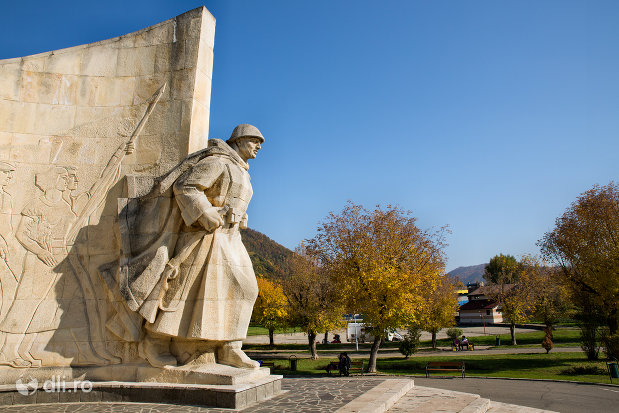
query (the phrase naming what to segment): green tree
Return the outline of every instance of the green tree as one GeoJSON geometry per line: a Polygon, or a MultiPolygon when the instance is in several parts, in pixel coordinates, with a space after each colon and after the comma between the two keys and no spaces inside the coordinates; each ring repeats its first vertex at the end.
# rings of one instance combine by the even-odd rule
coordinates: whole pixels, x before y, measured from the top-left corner
{"type": "Polygon", "coordinates": [[[501,254],[492,258],[486,267],[485,278],[494,283],[488,286],[488,296],[499,303],[503,316],[509,321],[512,346],[517,344],[516,335],[516,324],[520,324],[529,320],[535,308],[536,304],[534,295],[535,287],[526,277],[530,274],[524,271],[524,264],[516,260],[513,256],[501,254]]]}
{"type": "Polygon", "coordinates": [[[308,337],[308,343],[312,359],[318,359],[316,348],[316,337],[319,332],[332,330],[343,323],[342,318],[343,312],[338,295],[338,292],[328,274],[321,266],[317,265],[316,258],[302,245],[295,250],[296,254],[290,262],[291,276],[282,280],[283,291],[288,303],[288,312],[290,321],[293,325],[302,327],[308,337]]]}
{"type": "Polygon", "coordinates": [[[409,327],[407,333],[404,337],[402,342],[400,343],[399,348],[400,353],[404,355],[406,359],[412,354],[416,353],[419,347],[422,330],[417,327],[409,327]]]}
{"type": "Polygon", "coordinates": [[[366,325],[370,326],[374,338],[367,370],[375,373],[378,350],[388,331],[406,326],[418,324],[423,312],[425,291],[434,289],[444,270],[443,239],[444,228],[432,233],[420,229],[415,225],[416,219],[409,213],[391,205],[384,209],[378,206],[370,212],[361,206],[349,203],[340,214],[331,213],[319,227],[317,235],[307,245],[315,252],[321,266],[328,272],[345,304],[347,312],[364,314],[366,325]]]}
{"type": "MultiPolygon", "coordinates": [[[[595,312],[601,314],[611,335],[617,333],[619,328],[619,185],[612,182],[605,186],[595,186],[578,197],[565,212],[562,216],[556,219],[555,228],[549,232],[538,242],[545,257],[559,266],[563,277],[571,290],[573,297],[589,296],[586,302],[591,306],[596,308],[595,312]]],[[[584,307],[580,306],[581,315],[586,316],[584,307]]]]}
{"type": "Polygon", "coordinates": [[[486,265],[484,273],[484,278],[487,282],[495,284],[513,284],[517,282],[521,272],[521,268],[515,257],[511,255],[505,255],[501,254],[497,255],[490,259],[489,264],[486,265]]]}

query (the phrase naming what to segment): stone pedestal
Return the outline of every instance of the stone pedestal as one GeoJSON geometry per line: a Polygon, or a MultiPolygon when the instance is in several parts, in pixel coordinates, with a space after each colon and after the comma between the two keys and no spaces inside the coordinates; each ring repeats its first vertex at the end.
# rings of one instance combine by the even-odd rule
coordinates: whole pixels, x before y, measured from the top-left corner
{"type": "Polygon", "coordinates": [[[48,383],[38,382],[35,387],[33,380],[23,382],[24,386],[6,385],[0,385],[0,405],[85,402],[121,402],[164,403],[236,409],[240,409],[268,399],[281,393],[281,382],[282,376],[268,375],[268,370],[265,375],[242,384],[217,385],[209,384],[142,383],[119,381],[93,382],[92,387],[86,385],[87,392],[83,390],[84,382],[64,380],[55,376],[48,383]],[[27,382],[32,384],[27,388],[27,382]]]}

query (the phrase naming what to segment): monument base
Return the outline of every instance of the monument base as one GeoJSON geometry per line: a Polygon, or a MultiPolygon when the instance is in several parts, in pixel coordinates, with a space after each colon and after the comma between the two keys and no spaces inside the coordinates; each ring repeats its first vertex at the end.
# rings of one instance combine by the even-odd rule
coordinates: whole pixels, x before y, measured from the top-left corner
{"type": "Polygon", "coordinates": [[[0,368],[0,376],[5,384],[0,386],[0,405],[79,402],[121,402],[166,403],[239,409],[270,398],[281,393],[281,382],[282,376],[269,374],[268,367],[254,370],[234,368],[220,365],[206,366],[200,369],[174,368],[160,369],[142,365],[134,366],[118,365],[101,367],[45,367],[34,369],[0,368]],[[115,377],[115,381],[110,380],[111,375],[115,377]]]}

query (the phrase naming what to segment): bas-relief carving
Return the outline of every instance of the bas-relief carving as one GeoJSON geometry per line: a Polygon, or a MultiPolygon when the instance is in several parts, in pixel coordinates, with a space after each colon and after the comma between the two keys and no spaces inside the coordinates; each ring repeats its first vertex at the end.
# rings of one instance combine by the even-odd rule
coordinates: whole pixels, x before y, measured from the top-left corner
{"type": "MultiPolygon", "coordinates": [[[[14,238],[25,251],[19,276],[9,263],[11,257],[6,239],[12,235],[12,199],[6,188],[15,170],[14,166],[7,162],[0,162],[2,182],[2,213],[0,250],[7,270],[16,282],[11,288],[2,288],[3,308],[9,308],[0,315],[0,364],[15,367],[38,367],[42,365],[64,365],[69,361],[72,365],[105,365],[122,361],[107,349],[104,326],[105,310],[97,293],[102,291],[100,279],[88,269],[87,233],[86,229],[90,218],[103,204],[110,190],[118,181],[123,159],[135,151],[135,142],[165,89],[165,83],[154,96],[129,140],[121,144],[111,157],[98,178],[87,192],[79,193],[77,189],[79,180],[77,167],[53,165],[35,174],[34,183],[39,192],[25,203],[14,238]]],[[[5,285],[11,277],[3,276],[2,280],[5,285]]]]}

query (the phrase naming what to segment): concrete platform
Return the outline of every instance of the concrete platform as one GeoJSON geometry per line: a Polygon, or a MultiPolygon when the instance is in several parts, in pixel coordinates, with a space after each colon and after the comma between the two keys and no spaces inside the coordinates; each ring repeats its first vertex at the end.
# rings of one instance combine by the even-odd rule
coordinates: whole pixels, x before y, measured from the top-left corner
{"type": "Polygon", "coordinates": [[[281,386],[282,376],[271,375],[254,380],[250,383],[227,385],[193,384],[117,382],[93,382],[84,388],[84,382],[69,382],[59,381],[52,388],[49,384],[39,383],[35,387],[29,382],[30,386],[22,385],[0,385],[0,405],[26,405],[56,403],[129,403],[133,402],[144,403],[161,403],[233,409],[241,409],[269,399],[282,393],[281,386]]]}

